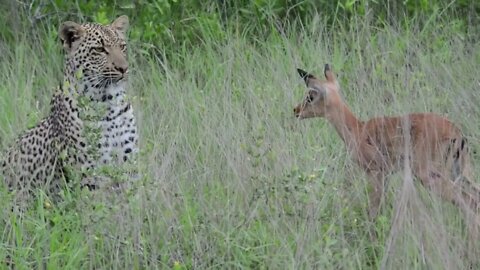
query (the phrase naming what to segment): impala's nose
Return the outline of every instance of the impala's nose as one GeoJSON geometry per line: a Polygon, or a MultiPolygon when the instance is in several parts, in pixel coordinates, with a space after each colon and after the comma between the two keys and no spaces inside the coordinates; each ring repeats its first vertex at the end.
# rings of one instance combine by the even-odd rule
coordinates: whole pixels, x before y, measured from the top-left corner
{"type": "Polygon", "coordinates": [[[297,108],[296,106],[293,110],[295,117],[297,117],[297,119],[300,115],[300,109],[298,105],[297,108]]]}

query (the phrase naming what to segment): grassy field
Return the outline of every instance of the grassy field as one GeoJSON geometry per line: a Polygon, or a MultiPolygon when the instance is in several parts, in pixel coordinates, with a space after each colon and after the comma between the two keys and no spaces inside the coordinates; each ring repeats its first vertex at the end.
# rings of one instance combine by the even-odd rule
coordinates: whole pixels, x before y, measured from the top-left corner
{"type": "MultiPolygon", "coordinates": [[[[369,222],[366,215],[368,185],[365,176],[348,158],[341,140],[326,120],[316,119],[298,121],[293,116],[292,107],[303,98],[306,88],[296,72],[297,66],[320,76],[325,63],[330,63],[337,75],[346,101],[360,118],[430,111],[447,115],[463,129],[473,148],[479,150],[480,86],[480,45],[470,36],[460,33],[455,22],[433,20],[422,29],[411,25],[375,27],[361,20],[350,28],[327,28],[319,18],[303,30],[274,35],[263,41],[252,43],[239,33],[227,33],[226,42],[207,38],[198,48],[181,50],[167,61],[144,56],[135,42],[130,45],[130,91],[139,122],[142,149],[138,166],[144,178],[129,193],[100,195],[78,190],[66,195],[65,202],[45,208],[42,195],[34,209],[21,216],[10,213],[11,197],[2,189],[0,194],[1,212],[0,261],[13,261],[17,269],[45,268],[50,269],[375,269],[461,269],[478,262],[466,251],[480,248],[477,240],[467,238],[463,217],[458,209],[430,194],[402,174],[392,175],[385,206],[376,224],[369,222]],[[378,233],[378,240],[372,243],[368,232],[373,227],[378,233]]],[[[0,43],[0,143],[3,150],[26,128],[34,125],[46,114],[53,89],[61,81],[63,69],[62,53],[56,38],[56,26],[46,30],[50,38],[32,43],[27,34],[18,36],[16,44],[0,43]]],[[[475,153],[473,160],[478,163],[480,157],[475,153]]]]}

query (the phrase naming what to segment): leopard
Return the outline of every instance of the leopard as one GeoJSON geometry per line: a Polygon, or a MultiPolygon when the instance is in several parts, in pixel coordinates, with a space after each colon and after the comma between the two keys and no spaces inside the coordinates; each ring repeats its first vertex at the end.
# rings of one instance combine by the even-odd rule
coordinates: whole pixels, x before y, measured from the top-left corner
{"type": "MultiPolygon", "coordinates": [[[[59,28],[59,37],[65,53],[65,63],[63,84],[52,97],[50,114],[36,126],[22,134],[0,158],[1,172],[9,190],[28,196],[34,189],[43,186],[53,194],[63,186],[62,180],[69,181],[65,177],[66,168],[92,171],[101,164],[115,166],[133,160],[138,151],[138,135],[133,109],[126,95],[128,71],[126,40],[129,21],[127,16],[120,16],[108,25],[93,23],[80,24],[70,21],[63,22],[59,28]],[[84,120],[87,110],[77,104],[82,97],[88,99],[91,106],[101,112],[99,117],[84,120]],[[100,132],[99,139],[92,146],[85,136],[85,128],[94,125],[100,132]],[[93,147],[98,151],[90,151],[93,147]],[[92,152],[99,153],[94,156],[92,152]]],[[[94,190],[98,183],[81,181],[83,186],[94,190]]]]}
{"type": "Polygon", "coordinates": [[[49,195],[56,196],[68,180],[65,176],[67,167],[83,172],[93,166],[93,162],[90,158],[84,136],[84,124],[80,116],[75,98],[60,85],[55,90],[50,102],[50,113],[34,127],[26,131],[10,146],[2,157],[0,169],[9,192],[16,192],[17,199],[21,202],[27,202],[31,197],[32,192],[39,188],[45,189],[49,195]]]}
{"type": "Polygon", "coordinates": [[[130,161],[134,162],[138,152],[138,135],[135,114],[127,93],[129,69],[127,54],[127,32],[129,25],[129,18],[123,14],[108,25],[104,25],[96,23],[87,23],[81,24],[71,21],[67,21],[61,24],[58,31],[65,55],[64,81],[73,86],[68,89],[75,89],[78,95],[88,98],[94,108],[103,108],[100,117],[91,123],[100,130],[100,137],[96,144],[99,153],[93,160],[98,166],[105,165],[117,166],[130,161]]]}

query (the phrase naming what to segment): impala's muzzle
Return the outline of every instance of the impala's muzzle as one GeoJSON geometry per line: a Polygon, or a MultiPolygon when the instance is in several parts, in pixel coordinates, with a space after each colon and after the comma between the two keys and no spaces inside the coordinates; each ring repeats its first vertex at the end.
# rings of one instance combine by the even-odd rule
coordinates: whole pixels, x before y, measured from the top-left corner
{"type": "Polygon", "coordinates": [[[297,105],[293,110],[294,112],[294,116],[297,118],[301,119],[300,112],[301,114],[301,106],[302,108],[301,104],[299,105],[297,105]]]}

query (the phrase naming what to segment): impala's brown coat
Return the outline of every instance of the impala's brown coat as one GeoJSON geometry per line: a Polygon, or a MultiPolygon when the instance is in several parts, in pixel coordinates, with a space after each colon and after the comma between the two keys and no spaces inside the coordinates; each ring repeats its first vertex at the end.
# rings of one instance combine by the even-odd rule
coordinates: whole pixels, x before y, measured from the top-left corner
{"type": "Polygon", "coordinates": [[[470,180],[470,165],[467,141],[462,135],[461,130],[445,117],[431,113],[417,113],[395,117],[380,117],[371,119],[367,121],[360,121],[350,110],[341,97],[339,84],[330,68],[326,64],[325,69],[325,80],[321,80],[302,70],[298,69],[299,74],[304,79],[309,90],[303,102],[294,108],[295,116],[300,119],[315,117],[324,117],[332,124],[344,142],[350,155],[368,175],[371,181],[372,189],[369,194],[370,200],[369,215],[372,219],[376,217],[384,190],[384,182],[386,177],[404,167],[406,155],[413,173],[421,182],[424,186],[467,211],[471,209],[476,212],[478,207],[480,191],[470,180]]]}

